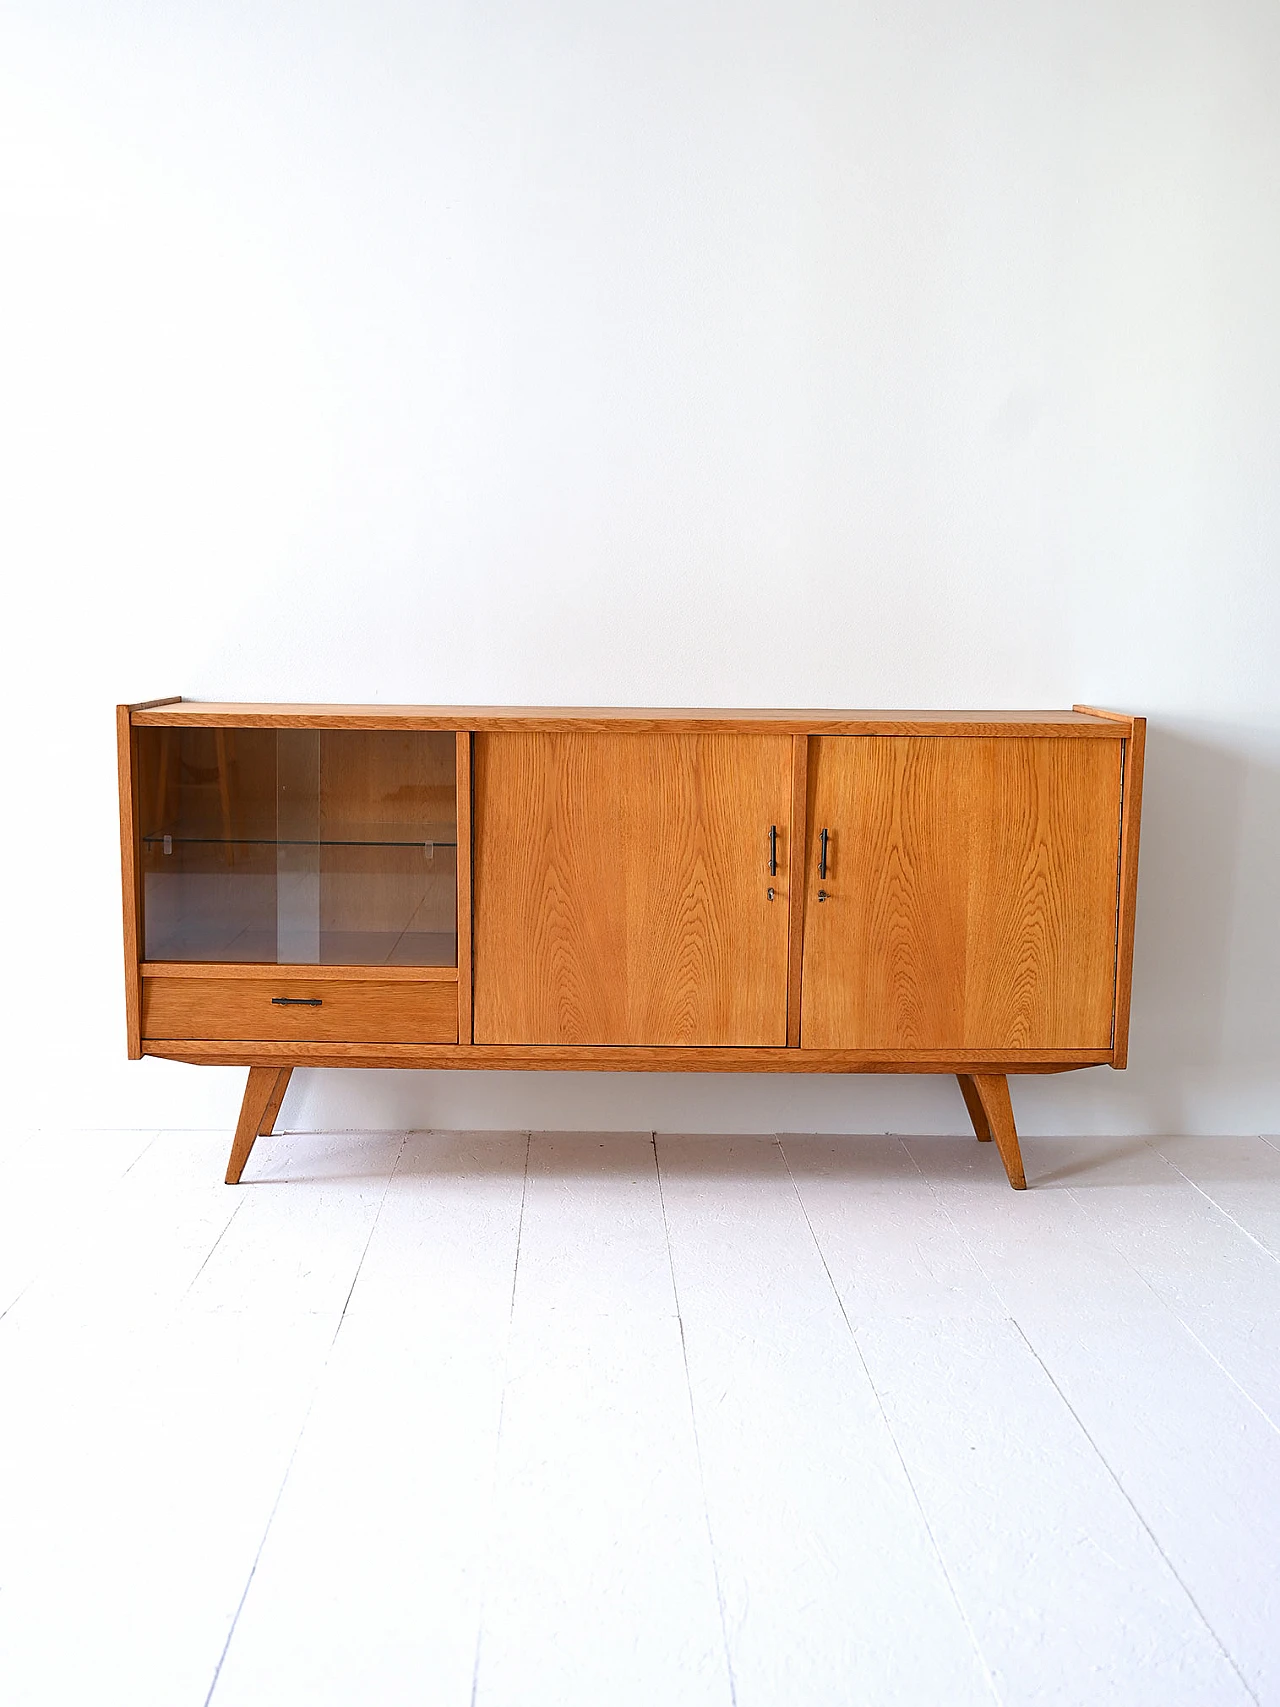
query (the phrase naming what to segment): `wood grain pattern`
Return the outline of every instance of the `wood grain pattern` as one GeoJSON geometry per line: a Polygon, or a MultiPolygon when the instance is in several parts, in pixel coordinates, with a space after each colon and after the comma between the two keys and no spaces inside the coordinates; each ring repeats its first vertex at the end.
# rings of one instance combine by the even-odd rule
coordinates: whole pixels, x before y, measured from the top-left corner
{"type": "Polygon", "coordinates": [[[412,706],[186,702],[136,714],[135,724],[153,726],[226,726],[279,728],[468,730],[473,732],[658,733],[892,734],[981,735],[989,737],[1040,735],[1074,738],[1115,739],[1115,727],[1102,718],[1063,710],[993,711],[774,709],[754,708],[501,707],[412,706]]]}
{"type": "Polygon", "coordinates": [[[814,1048],[1111,1048],[1115,979],[1115,880],[1119,844],[1121,741],[1103,743],[1036,739],[821,739],[811,743],[801,1041],[814,1048]],[[817,877],[817,843],[822,827],[830,829],[830,870],[825,885],[817,877]]]}
{"type": "Polygon", "coordinates": [[[128,1059],[141,1059],[141,990],[139,973],[141,918],[141,878],[137,854],[137,807],[131,709],[128,705],[119,705],[116,712],[124,958],[126,1029],[128,1059]]]}
{"type": "Polygon", "coordinates": [[[277,1068],[250,1067],[238,1122],[229,1158],[225,1181],[229,1185],[238,1184],[260,1129],[267,1108],[282,1074],[277,1068]]]}
{"type": "Polygon", "coordinates": [[[1090,705],[1076,704],[1071,708],[1074,714],[1099,719],[1126,726],[1126,734],[1131,728],[1134,721],[1132,714],[1090,705]]]}
{"type": "Polygon", "coordinates": [[[1116,991],[1112,1067],[1123,1070],[1127,1065],[1131,1005],[1138,862],[1145,749],[1146,719],[1106,708],[1077,703],[1072,709],[1075,713],[1110,721],[1123,727],[1126,735],[1124,767],[1120,864],[1118,878],[1116,991]]]}
{"type": "Polygon", "coordinates": [[[269,1135],[273,1128],[293,1073],[293,1067],[285,1067],[278,1072],[272,1092],[258,1125],[257,1136],[269,1135]]]}
{"type": "Polygon", "coordinates": [[[458,1039],[461,1044],[470,1044],[472,1040],[472,904],[471,881],[472,808],[471,735],[464,731],[458,731],[455,737],[455,785],[457,832],[456,887],[457,974],[458,982],[458,1039]]]}
{"type": "Polygon", "coordinates": [[[975,1080],[971,1074],[957,1074],[957,1081],[977,1138],[981,1141],[991,1141],[993,1136],[975,1080]]]}
{"type": "Polygon", "coordinates": [[[788,883],[788,963],[787,1044],[796,1049],[800,1043],[804,908],[804,885],[797,862],[790,850],[803,850],[806,844],[808,769],[808,736],[795,736],[792,740],[792,790],[790,827],[787,841],[789,871],[795,875],[788,883]]]}
{"type": "Polygon", "coordinates": [[[142,963],[140,970],[142,978],[241,980],[279,982],[299,981],[312,982],[319,976],[327,983],[342,982],[385,984],[395,982],[418,984],[426,982],[457,983],[457,968],[449,966],[324,965],[280,964],[272,962],[177,962],[156,961],[142,963]]]}
{"type": "Polygon", "coordinates": [[[299,977],[278,981],[237,981],[214,978],[148,978],[143,985],[142,1030],[147,1041],[158,1039],[404,1043],[457,1043],[457,986],[441,983],[327,981],[323,970],[309,979],[299,977]],[[274,995],[321,1000],[318,1007],[272,1005],[274,995]]]}
{"type": "Polygon", "coordinates": [[[319,1066],[501,1070],[654,1072],[684,1071],[715,1072],[974,1074],[979,1072],[1050,1073],[1110,1064],[1110,1050],[1040,1051],[854,1051],[725,1047],[681,1048],[569,1046],[455,1045],[290,1042],[263,1040],[158,1039],[144,1041],[144,1052],[171,1059],[238,1065],[286,1062],[319,1066]]]}
{"type": "Polygon", "coordinates": [[[766,735],[635,736],[576,734],[477,735],[475,742],[474,908],[474,1036],[477,1043],[786,1046],[788,823],[791,780],[791,742],[766,735]],[[768,876],[769,825],[779,828],[779,872],[768,876]]]}
{"type": "Polygon", "coordinates": [[[995,1142],[1011,1186],[1017,1190],[1026,1190],[1026,1178],[1012,1108],[1007,1079],[1003,1074],[975,1073],[973,1079],[992,1136],[995,1142]]]}

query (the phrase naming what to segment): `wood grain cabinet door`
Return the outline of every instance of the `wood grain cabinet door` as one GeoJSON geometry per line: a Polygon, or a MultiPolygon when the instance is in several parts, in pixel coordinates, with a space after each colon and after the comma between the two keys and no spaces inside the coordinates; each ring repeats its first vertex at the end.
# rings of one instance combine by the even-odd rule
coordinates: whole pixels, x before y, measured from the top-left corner
{"type": "Polygon", "coordinates": [[[474,1038],[477,1043],[685,1046],[786,1046],[791,741],[786,737],[723,734],[683,735],[582,733],[481,733],[475,741],[474,912],[474,1038]],[[770,827],[777,829],[777,875],[769,875],[770,827]]]}
{"type": "Polygon", "coordinates": [[[1122,744],[1119,740],[1030,738],[824,737],[810,742],[801,1045],[824,1048],[1107,1048],[1111,1044],[1115,985],[1122,744]],[[827,877],[819,875],[823,829],[827,830],[827,877]]]}

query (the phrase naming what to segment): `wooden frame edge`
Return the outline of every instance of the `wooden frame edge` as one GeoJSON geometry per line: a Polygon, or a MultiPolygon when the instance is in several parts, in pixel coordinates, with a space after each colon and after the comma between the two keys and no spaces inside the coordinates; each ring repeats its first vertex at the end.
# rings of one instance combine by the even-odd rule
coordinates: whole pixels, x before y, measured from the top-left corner
{"type": "Polygon", "coordinates": [[[136,853],[136,768],[134,764],[134,741],[130,705],[117,705],[116,712],[119,805],[127,1054],[131,1061],[142,1058],[141,1023],[140,928],[141,922],[140,874],[136,853]]]}
{"type": "Polygon", "coordinates": [[[788,854],[788,977],[787,1000],[787,1047],[794,1049],[800,1046],[805,885],[807,836],[808,765],[809,736],[794,736],[792,740],[792,791],[788,854]]]}
{"type": "Polygon", "coordinates": [[[137,713],[181,703],[183,696],[175,695],[152,700],[117,705],[116,712],[125,985],[127,1053],[129,1059],[141,1059],[141,940],[142,914],[141,873],[137,856],[137,774],[133,720],[137,713]]]}
{"type": "Polygon", "coordinates": [[[166,961],[142,961],[139,968],[142,979],[216,979],[230,981],[314,981],[376,983],[455,983],[458,977],[457,968],[440,966],[364,965],[345,966],[310,963],[166,961]]]}
{"type": "Polygon", "coordinates": [[[1117,905],[1117,930],[1111,1065],[1119,1071],[1127,1067],[1136,909],[1137,876],[1145,747],[1146,718],[1102,707],[1075,704],[1072,711],[1125,725],[1117,905]]]}
{"type": "Polygon", "coordinates": [[[1070,708],[1073,712],[1106,720],[1132,726],[1135,722],[1144,720],[1134,718],[1131,714],[1104,708],[1086,705],[1075,704],[1070,708]]]}
{"type": "Polygon", "coordinates": [[[469,729],[456,732],[455,768],[457,832],[456,836],[458,1031],[459,1046],[470,1046],[473,1039],[472,1009],[473,987],[472,981],[473,921],[472,893],[472,774],[471,735],[469,729]]]}
{"type": "Polygon", "coordinates": [[[726,1047],[682,1048],[425,1044],[346,1044],[243,1040],[147,1039],[143,1052],[194,1064],[412,1068],[437,1069],[651,1072],[681,1071],[807,1073],[1009,1074],[1067,1071],[1111,1064],[1111,1050],[1015,1051],[872,1051],[856,1052],[790,1050],[780,1046],[753,1049],[726,1047]]]}
{"type": "Polygon", "coordinates": [[[1125,745],[1124,775],[1121,806],[1121,836],[1117,930],[1115,1005],[1112,1066],[1120,1071],[1127,1066],[1132,992],[1138,870],[1145,745],[1146,718],[1136,717],[1131,720],[1131,731],[1125,745]]]}
{"type": "Polygon", "coordinates": [[[171,698],[135,708],[139,725],[186,727],[384,729],[484,733],[584,733],[588,732],[689,734],[888,735],[1112,739],[1112,732],[1100,722],[1101,715],[1086,709],[1079,723],[1064,722],[1059,712],[920,713],[885,711],[723,709],[645,710],[622,707],[523,707],[316,705],[202,702],[171,698]],[[181,714],[167,713],[166,708],[181,703],[181,714]]]}

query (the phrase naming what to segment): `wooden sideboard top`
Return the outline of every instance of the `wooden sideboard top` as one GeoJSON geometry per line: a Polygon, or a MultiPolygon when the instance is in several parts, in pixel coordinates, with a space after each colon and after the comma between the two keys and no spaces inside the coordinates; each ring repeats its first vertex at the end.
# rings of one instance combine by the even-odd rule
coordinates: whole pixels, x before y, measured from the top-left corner
{"type": "Polygon", "coordinates": [[[794,735],[872,735],[1063,736],[1119,739],[1132,731],[1132,717],[1080,707],[1072,710],[862,710],[737,708],[719,709],[689,708],[427,706],[423,705],[220,703],[176,699],[129,707],[130,719],[135,726],[183,727],[188,726],[378,729],[466,730],[478,732],[563,731],[747,733],[764,731],[794,735]]]}

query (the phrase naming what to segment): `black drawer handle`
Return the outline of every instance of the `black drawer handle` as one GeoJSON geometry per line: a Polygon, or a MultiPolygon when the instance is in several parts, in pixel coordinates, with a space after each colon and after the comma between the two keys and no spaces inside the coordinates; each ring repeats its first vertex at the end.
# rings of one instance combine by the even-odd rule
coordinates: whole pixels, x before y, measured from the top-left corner
{"type": "Polygon", "coordinates": [[[322,998],[295,998],[279,996],[271,999],[272,1005],[293,1005],[315,1007],[323,1006],[322,998]]]}

